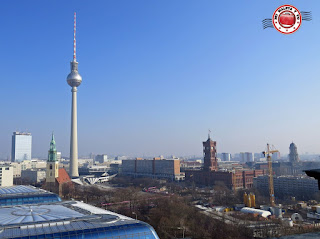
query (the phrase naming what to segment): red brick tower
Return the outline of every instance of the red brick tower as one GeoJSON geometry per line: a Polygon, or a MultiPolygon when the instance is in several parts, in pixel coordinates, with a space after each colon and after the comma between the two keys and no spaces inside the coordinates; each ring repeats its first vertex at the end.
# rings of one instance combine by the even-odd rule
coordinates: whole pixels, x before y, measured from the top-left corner
{"type": "Polygon", "coordinates": [[[212,141],[209,133],[208,138],[208,140],[204,142],[203,143],[204,161],[204,171],[216,171],[218,170],[218,166],[216,154],[217,154],[216,147],[216,141],[212,141]]]}

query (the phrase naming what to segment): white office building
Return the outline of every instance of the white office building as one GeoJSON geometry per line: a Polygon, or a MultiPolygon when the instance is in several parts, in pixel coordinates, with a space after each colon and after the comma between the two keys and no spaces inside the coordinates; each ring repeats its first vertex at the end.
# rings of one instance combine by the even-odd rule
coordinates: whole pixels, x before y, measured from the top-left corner
{"type": "Polygon", "coordinates": [[[5,166],[0,166],[0,184],[1,188],[3,186],[13,186],[13,167],[5,166]]]}
{"type": "Polygon", "coordinates": [[[32,142],[32,137],[31,133],[28,133],[14,132],[12,138],[12,144],[11,161],[14,162],[21,162],[24,160],[31,160],[32,142]]]}

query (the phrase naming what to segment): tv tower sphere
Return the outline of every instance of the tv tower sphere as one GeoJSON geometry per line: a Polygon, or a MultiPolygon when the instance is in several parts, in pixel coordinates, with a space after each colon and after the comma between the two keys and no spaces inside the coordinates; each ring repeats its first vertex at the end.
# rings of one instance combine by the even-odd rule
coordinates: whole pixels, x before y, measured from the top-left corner
{"type": "Polygon", "coordinates": [[[82,80],[82,78],[78,72],[78,62],[74,61],[72,61],[71,63],[70,61],[71,67],[71,71],[67,77],[67,83],[72,87],[77,87],[81,84],[82,80]]]}

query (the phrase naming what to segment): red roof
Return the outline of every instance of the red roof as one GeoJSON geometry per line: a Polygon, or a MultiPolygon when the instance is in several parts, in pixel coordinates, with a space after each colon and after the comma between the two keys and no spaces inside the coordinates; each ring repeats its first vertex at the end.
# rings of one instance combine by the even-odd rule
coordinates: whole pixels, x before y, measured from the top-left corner
{"type": "Polygon", "coordinates": [[[60,168],[58,172],[58,177],[56,179],[59,184],[61,184],[71,182],[71,180],[68,174],[65,169],[66,168],[60,168]]]}

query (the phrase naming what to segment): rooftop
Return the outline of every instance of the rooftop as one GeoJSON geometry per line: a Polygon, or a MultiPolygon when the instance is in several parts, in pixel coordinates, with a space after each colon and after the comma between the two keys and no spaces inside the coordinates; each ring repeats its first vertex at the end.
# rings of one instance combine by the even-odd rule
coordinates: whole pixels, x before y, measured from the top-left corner
{"type": "Polygon", "coordinates": [[[55,194],[42,189],[34,188],[36,187],[31,186],[17,185],[19,186],[0,187],[0,206],[23,205],[36,204],[43,203],[56,202],[61,201],[61,200],[58,195],[55,194]]]}
{"type": "Polygon", "coordinates": [[[91,238],[119,238],[119,236],[127,236],[125,238],[141,238],[158,239],[157,235],[152,227],[145,223],[108,211],[77,201],[61,202],[37,205],[25,205],[6,207],[0,207],[0,238],[27,238],[33,236],[41,236],[41,238],[51,238],[54,234],[54,238],[71,238],[85,235],[91,238]]]}
{"type": "Polygon", "coordinates": [[[41,194],[45,193],[52,194],[49,192],[32,186],[18,185],[16,186],[0,187],[0,197],[6,197],[10,196],[11,197],[15,195],[21,195],[34,194],[41,194]]]}

